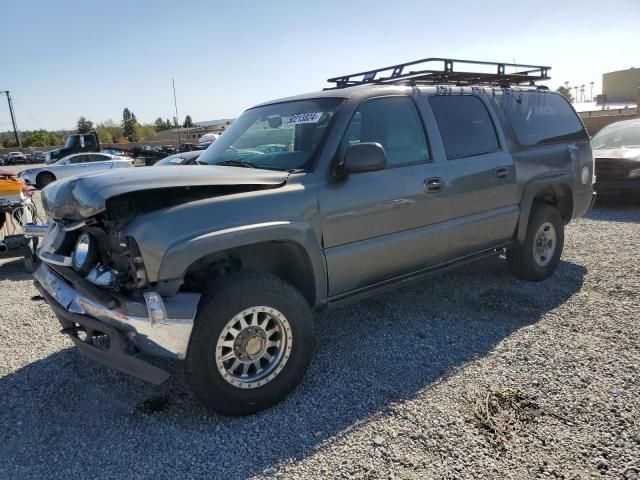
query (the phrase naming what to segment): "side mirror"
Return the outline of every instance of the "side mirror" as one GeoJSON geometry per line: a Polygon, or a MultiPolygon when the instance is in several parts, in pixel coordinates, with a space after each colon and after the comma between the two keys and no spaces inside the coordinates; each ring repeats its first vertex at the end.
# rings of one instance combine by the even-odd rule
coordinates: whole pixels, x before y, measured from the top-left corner
{"type": "Polygon", "coordinates": [[[344,159],[338,170],[339,174],[345,175],[382,170],[386,168],[387,164],[387,158],[384,149],[379,143],[371,142],[364,142],[348,146],[344,155],[344,159]]]}

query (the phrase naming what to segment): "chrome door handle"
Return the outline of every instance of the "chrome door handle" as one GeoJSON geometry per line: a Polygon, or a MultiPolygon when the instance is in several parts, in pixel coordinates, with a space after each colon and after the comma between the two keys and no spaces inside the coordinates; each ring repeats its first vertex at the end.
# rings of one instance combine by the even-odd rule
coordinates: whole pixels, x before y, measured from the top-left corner
{"type": "Polygon", "coordinates": [[[443,188],[444,184],[440,178],[432,178],[424,180],[424,186],[426,193],[431,194],[440,192],[443,188]]]}

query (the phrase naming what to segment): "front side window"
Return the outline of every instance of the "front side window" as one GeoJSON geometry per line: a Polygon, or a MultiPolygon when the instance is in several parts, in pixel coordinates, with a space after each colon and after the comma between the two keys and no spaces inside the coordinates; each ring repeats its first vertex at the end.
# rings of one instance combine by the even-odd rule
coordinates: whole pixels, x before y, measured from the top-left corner
{"type": "Polygon", "coordinates": [[[342,99],[332,98],[315,99],[286,102],[258,107],[245,111],[198,159],[202,164],[241,166],[277,170],[293,170],[310,168],[313,157],[319,146],[334,114],[342,103],[342,99]]]}
{"type": "Polygon", "coordinates": [[[343,141],[343,147],[363,142],[373,142],[380,143],[384,149],[387,157],[388,166],[395,166],[429,161],[429,154],[424,130],[414,103],[411,98],[399,96],[395,97],[384,97],[371,99],[362,103],[354,115],[346,131],[343,141]]]}
{"type": "Polygon", "coordinates": [[[448,159],[453,159],[493,152],[500,149],[495,128],[485,105],[478,97],[471,95],[448,95],[446,96],[431,96],[430,103],[439,128],[446,153],[448,159]]]}
{"type": "Polygon", "coordinates": [[[557,141],[584,140],[589,139],[577,115],[566,99],[558,94],[547,92],[537,92],[504,92],[499,97],[498,101],[514,130],[519,143],[523,145],[532,145],[550,143],[557,141]]]}

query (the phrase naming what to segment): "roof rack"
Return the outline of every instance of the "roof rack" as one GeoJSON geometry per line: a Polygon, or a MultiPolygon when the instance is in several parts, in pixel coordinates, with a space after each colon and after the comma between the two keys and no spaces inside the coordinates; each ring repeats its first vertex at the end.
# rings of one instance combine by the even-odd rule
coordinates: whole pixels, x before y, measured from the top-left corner
{"type": "Polygon", "coordinates": [[[390,84],[401,83],[433,85],[438,84],[472,85],[491,85],[505,87],[522,84],[535,85],[535,81],[549,80],[549,71],[552,67],[519,64],[439,58],[427,58],[419,60],[352,74],[331,78],[326,81],[337,84],[326,89],[337,89],[366,84],[390,84]],[[480,66],[489,71],[481,72],[465,71],[471,66],[480,66]],[[461,67],[461,71],[454,70],[454,64],[461,67]]]}

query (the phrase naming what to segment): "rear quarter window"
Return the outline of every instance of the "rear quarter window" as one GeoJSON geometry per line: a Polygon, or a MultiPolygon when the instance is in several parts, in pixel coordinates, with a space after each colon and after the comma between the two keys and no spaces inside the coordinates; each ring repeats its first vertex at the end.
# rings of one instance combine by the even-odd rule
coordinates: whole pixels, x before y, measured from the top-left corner
{"type": "Polygon", "coordinates": [[[518,142],[523,145],[532,145],[564,141],[587,140],[588,136],[576,113],[565,98],[558,94],[542,92],[505,92],[499,97],[498,101],[516,135],[518,142]]]}
{"type": "Polygon", "coordinates": [[[493,152],[500,149],[494,125],[484,103],[478,97],[471,95],[447,95],[443,96],[432,96],[429,101],[436,119],[448,160],[493,152]]]}

